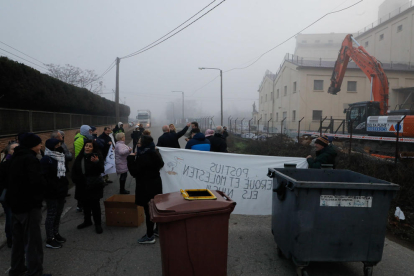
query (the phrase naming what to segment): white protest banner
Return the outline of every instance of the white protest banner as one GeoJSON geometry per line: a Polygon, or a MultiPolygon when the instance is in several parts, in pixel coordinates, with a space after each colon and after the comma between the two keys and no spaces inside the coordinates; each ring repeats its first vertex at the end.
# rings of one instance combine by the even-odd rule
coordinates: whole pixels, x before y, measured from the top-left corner
{"type": "Polygon", "coordinates": [[[102,176],[105,175],[109,174],[116,173],[115,160],[115,154],[114,150],[112,146],[110,146],[110,148],[108,152],[108,154],[104,163],[105,170],[102,176]]]}
{"type": "Polygon", "coordinates": [[[273,180],[267,177],[268,168],[283,168],[285,163],[293,163],[297,164],[297,168],[308,168],[306,158],[249,155],[222,153],[208,152],[160,147],[159,149],[165,164],[160,171],[163,185],[163,193],[177,192],[181,189],[204,189],[219,190],[223,192],[237,203],[236,207],[233,213],[237,214],[254,215],[268,215],[272,213],[272,204],[273,180]]]}

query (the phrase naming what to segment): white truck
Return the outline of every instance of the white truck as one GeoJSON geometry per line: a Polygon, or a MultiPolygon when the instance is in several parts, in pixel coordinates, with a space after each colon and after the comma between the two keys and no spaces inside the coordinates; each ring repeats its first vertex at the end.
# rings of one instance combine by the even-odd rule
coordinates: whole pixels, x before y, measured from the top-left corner
{"type": "Polygon", "coordinates": [[[138,115],[136,116],[137,122],[137,124],[142,124],[144,128],[150,128],[151,126],[151,114],[150,110],[138,110],[138,115]]]}

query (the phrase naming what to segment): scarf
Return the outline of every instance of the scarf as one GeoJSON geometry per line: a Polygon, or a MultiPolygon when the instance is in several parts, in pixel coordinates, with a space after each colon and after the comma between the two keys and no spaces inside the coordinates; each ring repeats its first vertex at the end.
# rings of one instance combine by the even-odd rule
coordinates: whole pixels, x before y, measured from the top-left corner
{"type": "Polygon", "coordinates": [[[138,147],[137,150],[137,154],[140,155],[144,154],[151,151],[155,151],[155,145],[152,141],[148,146],[144,147],[138,147]]]}
{"type": "Polygon", "coordinates": [[[65,155],[56,151],[52,151],[47,148],[45,148],[45,156],[48,156],[54,159],[58,162],[57,171],[57,176],[58,178],[66,176],[65,175],[66,170],[65,163],[65,155]]]}

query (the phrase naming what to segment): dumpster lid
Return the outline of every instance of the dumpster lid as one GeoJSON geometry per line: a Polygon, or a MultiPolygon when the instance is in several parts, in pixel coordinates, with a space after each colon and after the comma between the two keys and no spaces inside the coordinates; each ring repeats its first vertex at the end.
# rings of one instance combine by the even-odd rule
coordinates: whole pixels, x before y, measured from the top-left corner
{"type": "Polygon", "coordinates": [[[301,169],[269,168],[268,176],[273,178],[275,177],[284,179],[289,182],[289,189],[292,190],[296,188],[331,189],[354,189],[377,190],[399,190],[399,185],[348,170],[316,169],[301,169]]]}
{"type": "Polygon", "coordinates": [[[235,202],[233,201],[223,193],[219,191],[210,190],[217,199],[205,200],[187,200],[182,196],[181,192],[176,192],[165,194],[156,195],[154,198],[154,205],[158,212],[164,215],[172,215],[194,213],[200,212],[217,211],[226,209],[230,209],[234,208],[235,202]]]}

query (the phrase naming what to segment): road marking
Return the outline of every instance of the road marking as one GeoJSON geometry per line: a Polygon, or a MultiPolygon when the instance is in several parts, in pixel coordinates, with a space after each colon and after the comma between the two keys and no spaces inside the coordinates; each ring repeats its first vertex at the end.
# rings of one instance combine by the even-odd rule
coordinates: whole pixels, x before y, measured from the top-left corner
{"type": "Polygon", "coordinates": [[[69,207],[65,208],[65,209],[62,213],[61,218],[61,220],[64,216],[72,207],[69,207]]]}

